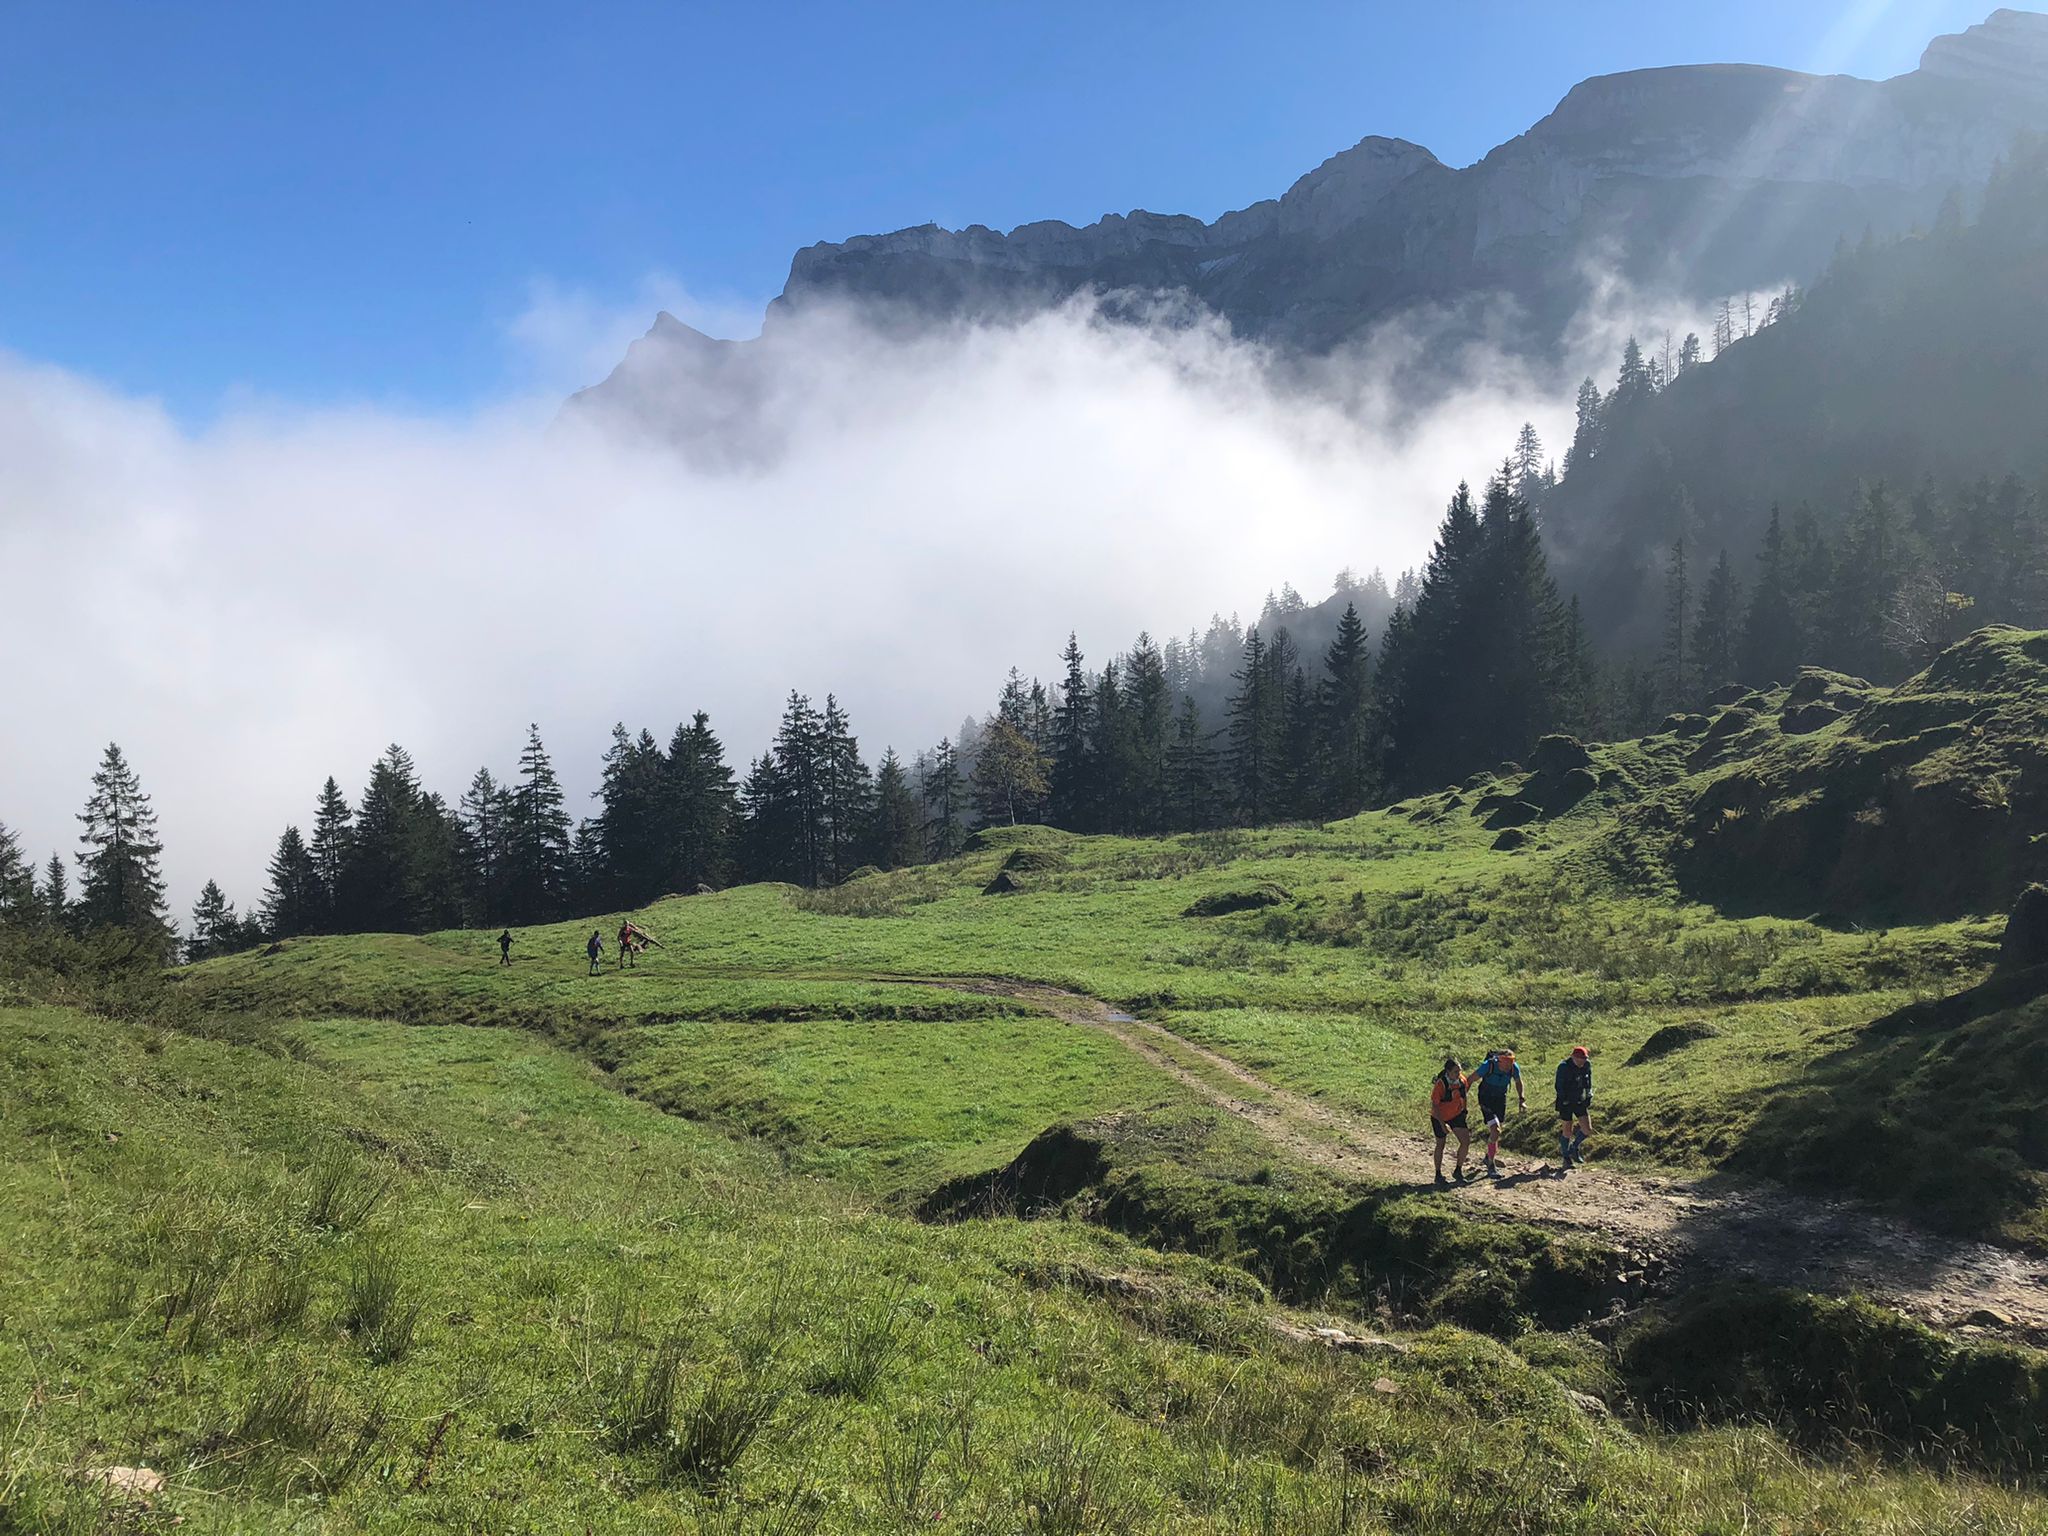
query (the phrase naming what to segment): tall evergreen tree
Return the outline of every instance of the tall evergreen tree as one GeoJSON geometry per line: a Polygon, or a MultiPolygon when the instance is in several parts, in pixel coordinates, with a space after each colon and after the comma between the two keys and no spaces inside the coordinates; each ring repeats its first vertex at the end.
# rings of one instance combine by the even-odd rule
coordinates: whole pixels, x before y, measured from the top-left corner
{"type": "MultiPolygon", "coordinates": [[[[1565,471],[1567,475],[1582,468],[1596,456],[1600,443],[1604,402],[1599,388],[1591,377],[1586,377],[1579,388],[1576,407],[1576,425],[1573,441],[1565,456],[1565,471]]],[[[1398,588],[1395,596],[1400,599],[1398,588]]]]}
{"type": "Polygon", "coordinates": [[[1122,712],[1125,724],[1127,756],[1124,793],[1129,812],[1127,820],[1133,831],[1157,831],[1163,824],[1166,753],[1171,725],[1171,711],[1163,657],[1148,634],[1141,632],[1125,663],[1122,674],[1122,712]]]}
{"type": "Polygon", "coordinates": [[[1725,548],[1720,553],[1700,596],[1692,637],[1693,664],[1705,687],[1717,687],[1737,677],[1737,653],[1739,633],[1739,587],[1725,548]]]}
{"type": "Polygon", "coordinates": [[[875,792],[864,853],[865,861],[887,871],[921,863],[922,849],[919,811],[909,777],[893,747],[885,751],[875,775],[875,792]]]}
{"type": "Polygon", "coordinates": [[[1058,703],[1054,707],[1052,725],[1053,742],[1049,794],[1049,814],[1056,825],[1075,831],[1091,831],[1090,815],[1097,795],[1089,754],[1092,725],[1092,691],[1083,666],[1084,657],[1072,632],[1061,657],[1064,667],[1058,703]]]}
{"type": "Polygon", "coordinates": [[[652,735],[643,730],[636,739],[621,722],[614,725],[611,743],[603,759],[598,797],[601,806],[593,827],[595,853],[585,872],[587,895],[599,905],[635,908],[662,894],[665,888],[666,760],[652,735]]]}
{"type": "Polygon", "coordinates": [[[1743,623],[1738,658],[1739,679],[1757,687],[1790,680],[1800,661],[1804,643],[1791,584],[1790,561],[1778,508],[1773,506],[1768,526],[1757,557],[1758,571],[1743,623]]]}
{"type": "Polygon", "coordinates": [[[502,921],[505,909],[505,880],[508,864],[508,828],[510,792],[499,785],[487,767],[479,767],[458,803],[458,814],[463,831],[462,848],[465,861],[470,904],[476,921],[489,927],[502,921]]]}
{"type": "Polygon", "coordinates": [[[518,775],[505,816],[505,920],[526,924],[548,921],[568,914],[571,827],[561,786],[535,724],[530,724],[528,742],[520,754],[518,775]]]}
{"type": "Polygon", "coordinates": [[[229,951],[237,947],[241,929],[234,908],[215,881],[208,878],[197,899],[192,914],[192,930],[186,942],[185,960],[191,964],[229,951]]]}
{"type": "Polygon", "coordinates": [[[1693,702],[1697,693],[1696,671],[1691,646],[1693,599],[1685,540],[1682,534],[1674,541],[1666,566],[1665,619],[1662,658],[1662,695],[1670,709],[1684,709],[1693,702]]]}
{"type": "Polygon", "coordinates": [[[1167,801],[1174,827],[1198,830],[1214,826],[1220,818],[1220,800],[1215,754],[1194,696],[1183,694],[1167,756],[1167,801]]]}
{"type": "Polygon", "coordinates": [[[1890,679],[1893,663],[1884,625],[1905,571],[1897,507],[1887,488],[1877,485],[1866,488],[1842,538],[1827,602],[1829,663],[1841,670],[1882,681],[1890,679]]]}
{"type": "MultiPolygon", "coordinates": [[[[818,731],[818,775],[820,808],[823,820],[821,881],[829,884],[844,880],[862,860],[862,845],[868,831],[874,790],[873,775],[861,756],[847,715],[829,693],[818,731]]],[[[1024,696],[1020,693],[1018,702],[1019,718],[1023,719],[1024,696]]],[[[1021,736],[1022,727],[1011,727],[1021,736]]]]}
{"type": "Polygon", "coordinates": [[[679,725],[671,738],[665,765],[667,784],[665,800],[669,812],[663,832],[668,855],[664,883],[667,890],[690,893],[701,887],[717,888],[727,882],[737,813],[736,790],[721,742],[710,726],[707,712],[697,711],[687,726],[679,725]]]}
{"type": "Polygon", "coordinates": [[[159,861],[162,851],[154,809],[118,746],[110,742],[92,779],[91,792],[82,815],[80,919],[85,928],[123,928],[144,944],[161,947],[168,958],[175,931],[169,919],[159,861]]]}
{"type": "Polygon", "coordinates": [[[1348,815],[1364,808],[1373,794],[1374,757],[1371,733],[1371,675],[1367,635],[1355,604],[1348,603],[1326,654],[1317,696],[1317,726],[1321,787],[1320,810],[1326,814],[1348,815]]]}
{"type": "Polygon", "coordinates": [[[268,883],[260,914],[267,932],[280,939],[313,931],[321,916],[318,876],[312,856],[296,826],[286,826],[268,867],[268,883]]]}
{"type": "Polygon", "coordinates": [[[1131,741],[1122,694],[1120,667],[1113,661],[1106,664],[1095,685],[1087,753],[1094,800],[1087,819],[1091,830],[1117,832],[1129,830],[1127,816],[1130,800],[1131,741]]]}
{"type": "Polygon", "coordinates": [[[1256,826],[1272,819],[1281,786],[1277,755],[1281,708],[1264,636],[1255,628],[1245,634],[1242,665],[1232,677],[1238,687],[1228,701],[1231,787],[1238,817],[1256,826]]]}
{"type": "Polygon", "coordinates": [[[405,932],[419,927],[411,898],[413,842],[421,795],[416,769],[408,753],[394,742],[372,767],[369,782],[360,798],[340,881],[338,916],[344,931],[405,932]]]}
{"type": "Polygon", "coordinates": [[[73,915],[69,889],[67,867],[61,855],[53,852],[46,865],[41,901],[43,917],[54,927],[69,928],[73,915]]]}
{"type": "Polygon", "coordinates": [[[924,779],[922,792],[928,809],[927,831],[931,858],[948,859],[958,852],[966,836],[965,813],[965,785],[954,746],[950,738],[942,740],[934,751],[924,779]]]}
{"type": "Polygon", "coordinates": [[[42,905],[39,901],[32,865],[24,853],[18,838],[4,823],[0,823],[0,922],[26,924],[42,916],[42,905]]]}
{"type": "Polygon", "coordinates": [[[331,774],[324,782],[317,804],[310,850],[318,883],[316,931],[335,931],[340,927],[342,876],[346,865],[353,828],[353,812],[331,774]]]}

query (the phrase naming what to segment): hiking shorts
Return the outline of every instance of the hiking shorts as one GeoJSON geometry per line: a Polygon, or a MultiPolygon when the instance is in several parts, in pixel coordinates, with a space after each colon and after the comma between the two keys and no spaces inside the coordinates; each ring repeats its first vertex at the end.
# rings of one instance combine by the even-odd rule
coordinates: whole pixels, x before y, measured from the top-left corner
{"type": "Polygon", "coordinates": [[[1468,1125],[1468,1111],[1463,1110],[1448,1120],[1440,1119],[1432,1116],[1432,1124],[1435,1137],[1439,1142],[1445,1140],[1451,1128],[1466,1129],[1468,1125]]]}
{"type": "Polygon", "coordinates": [[[1478,1099],[1482,1122],[1497,1121],[1504,1121],[1507,1114],[1507,1093],[1504,1088],[1496,1095],[1481,1090],[1478,1099]]]}
{"type": "Polygon", "coordinates": [[[1570,1121],[1589,1114],[1590,1110],[1590,1102],[1568,1103],[1560,1099],[1556,1105],[1557,1117],[1562,1121],[1570,1121]]]}

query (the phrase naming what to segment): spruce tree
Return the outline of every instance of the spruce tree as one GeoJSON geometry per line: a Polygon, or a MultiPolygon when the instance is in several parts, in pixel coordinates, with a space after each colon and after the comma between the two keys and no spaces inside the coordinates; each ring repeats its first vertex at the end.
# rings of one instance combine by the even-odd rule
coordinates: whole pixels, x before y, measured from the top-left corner
{"type": "Polygon", "coordinates": [[[603,759],[597,796],[602,805],[594,825],[594,860],[585,871],[585,898],[599,906],[635,908],[664,893],[665,878],[666,761],[653,736],[644,730],[635,738],[621,722],[614,725],[611,743],[603,759]]]}
{"type": "Polygon", "coordinates": [[[240,925],[232,905],[214,880],[208,878],[200,893],[192,912],[192,930],[186,942],[185,959],[189,964],[231,951],[240,934],[240,925]]]}
{"type": "Polygon", "coordinates": [[[1245,634],[1242,665],[1233,675],[1237,688],[1228,701],[1231,785],[1235,809],[1240,819],[1257,826],[1272,818],[1279,789],[1276,751],[1280,713],[1266,642],[1256,627],[1245,634]]]}
{"type": "Polygon", "coordinates": [[[1705,688],[1715,688],[1737,677],[1739,589],[1725,548],[1718,558],[1701,593],[1692,636],[1693,665],[1705,688]]]}
{"type": "Polygon", "coordinates": [[[1321,799],[1321,781],[1317,751],[1315,696],[1303,668],[1295,666],[1288,675],[1280,695],[1280,723],[1277,745],[1278,791],[1276,813],[1291,820],[1313,818],[1321,799]]]}
{"type": "Polygon", "coordinates": [[[26,925],[42,915],[42,905],[38,900],[33,868],[24,854],[18,838],[4,823],[0,823],[0,922],[26,925]]]}
{"type": "Polygon", "coordinates": [[[1220,817],[1215,753],[1194,696],[1183,694],[1167,756],[1167,799],[1173,827],[1200,830],[1216,825],[1220,817]]]}
{"type": "Polygon", "coordinates": [[[1511,482],[1518,495],[1533,503],[1543,490],[1545,461],[1541,440],[1532,423],[1525,423],[1520,430],[1511,459],[1511,482]]]}
{"type": "Polygon", "coordinates": [[[338,931],[340,924],[341,886],[353,829],[353,812],[331,774],[325,781],[317,803],[310,849],[317,882],[315,931],[338,931]]]}
{"type": "Polygon", "coordinates": [[[1558,725],[1562,698],[1570,684],[1571,660],[1564,628],[1565,613],[1552,582],[1532,507],[1514,488],[1510,463],[1489,482],[1481,518],[1482,553],[1472,639],[1477,664],[1466,696],[1476,716],[1468,733],[1474,756],[1457,766],[1466,771],[1487,761],[1520,760],[1540,736],[1558,725]]]}
{"type": "Polygon", "coordinates": [[[924,780],[922,792],[928,809],[927,832],[931,858],[946,859],[957,853],[965,839],[965,788],[954,745],[950,739],[942,739],[933,753],[924,780]]]}
{"type": "Polygon", "coordinates": [[[664,885],[671,891],[692,892],[701,886],[717,888],[728,880],[737,814],[737,796],[732,773],[724,758],[722,743],[709,724],[708,713],[697,711],[687,726],[679,725],[671,739],[665,763],[667,817],[663,831],[667,857],[664,885]]]}
{"type": "Polygon", "coordinates": [[[1882,484],[1866,488],[1842,537],[1827,601],[1827,634],[1832,653],[1829,663],[1838,669],[1879,681],[1891,681],[1893,657],[1886,637],[1886,621],[1905,570],[1896,503],[1882,484]]]}
{"type": "Polygon", "coordinates": [[[82,815],[80,921],[87,928],[125,928],[144,944],[162,949],[167,958],[175,935],[165,902],[156,817],[148,797],[116,744],[109,744],[92,779],[92,791],[82,815]]]}
{"type": "Polygon", "coordinates": [[[791,856],[796,840],[792,827],[792,805],[788,789],[771,750],[753,761],[739,787],[737,800],[739,819],[738,841],[740,865],[747,879],[755,881],[787,881],[799,878],[801,872],[792,867],[791,856]]]}
{"type": "Polygon", "coordinates": [[[1372,705],[1370,660],[1365,627],[1355,604],[1348,604],[1325,656],[1316,699],[1320,783],[1319,810],[1327,815],[1350,815],[1364,808],[1373,794],[1372,705]]]}
{"type": "Polygon", "coordinates": [[[360,799],[341,876],[337,917],[343,931],[404,932],[417,928],[410,894],[414,825],[421,795],[416,770],[408,753],[394,742],[372,767],[369,781],[360,799]]]}
{"type": "Polygon", "coordinates": [[[1089,750],[1092,727],[1092,691],[1083,666],[1084,657],[1072,632],[1061,657],[1064,669],[1058,702],[1053,709],[1052,769],[1050,774],[1049,811],[1054,824],[1072,831],[1093,831],[1090,813],[1097,796],[1089,750]]]}
{"type": "Polygon", "coordinates": [[[1754,687],[1767,687],[1775,683],[1789,682],[1801,659],[1803,639],[1791,584],[1790,558],[1782,528],[1779,509],[1774,505],[1757,558],[1758,570],[1743,623],[1738,658],[1738,677],[1754,687]]]}
{"type": "Polygon", "coordinates": [[[510,794],[499,785],[487,767],[479,767],[457,806],[463,832],[462,849],[465,863],[469,901],[477,920],[486,927],[500,923],[504,910],[504,880],[507,864],[506,831],[510,794]]]}
{"type": "Polygon", "coordinates": [[[260,912],[266,931],[276,939],[312,932],[320,917],[318,878],[313,858],[296,826],[286,826],[268,867],[268,881],[260,912]]]}
{"type": "Polygon", "coordinates": [[[535,723],[529,726],[529,739],[519,758],[519,772],[505,818],[505,920],[523,924],[543,922],[567,915],[571,828],[564,795],[535,723]]]}
{"type": "Polygon", "coordinates": [[[1094,799],[1087,818],[1092,831],[1126,832],[1131,774],[1131,742],[1122,693],[1120,668],[1114,660],[1105,665],[1095,687],[1087,751],[1094,799]]]}
{"type": "Polygon", "coordinates": [[[61,855],[53,852],[45,867],[45,875],[41,900],[42,914],[45,920],[54,927],[65,929],[70,926],[73,915],[70,899],[67,867],[61,855]]]}
{"type": "MultiPolygon", "coordinates": [[[[1565,472],[1567,476],[1591,462],[1599,450],[1603,423],[1604,403],[1598,386],[1591,377],[1586,377],[1579,388],[1576,406],[1576,423],[1573,441],[1565,456],[1565,472]]],[[[1397,600],[1401,597],[1397,588],[1397,600]]]]}
{"type": "Polygon", "coordinates": [[[1662,655],[1662,696],[1667,707],[1674,710],[1689,707],[1694,701],[1697,691],[1691,644],[1693,601],[1685,539],[1682,534],[1674,543],[1666,565],[1664,635],[1662,655]]]}
{"type": "Polygon", "coordinates": [[[1166,751],[1171,727],[1171,710],[1163,658],[1148,633],[1141,632],[1122,670],[1122,712],[1124,720],[1127,756],[1124,792],[1130,828],[1137,831],[1158,831],[1163,825],[1166,751]]]}
{"type": "Polygon", "coordinates": [[[875,774],[875,791],[864,852],[864,861],[886,871],[921,863],[922,847],[919,810],[908,774],[893,748],[888,748],[875,774]]]}
{"type": "MultiPolygon", "coordinates": [[[[824,711],[819,720],[818,763],[820,806],[824,823],[821,880],[826,883],[842,882],[862,860],[862,844],[869,826],[874,790],[873,775],[861,756],[849,719],[832,694],[828,694],[824,711]]],[[[1024,695],[1019,691],[1018,719],[1023,720],[1024,695]]],[[[1022,738],[1021,726],[1011,727],[1022,738]]]]}
{"type": "Polygon", "coordinates": [[[1388,741],[1390,778],[1403,790],[1434,786],[1468,773],[1484,752],[1485,634],[1490,582],[1485,536],[1469,485],[1460,484],[1448,505],[1398,647],[1383,644],[1382,679],[1387,684],[1382,733],[1388,741]]]}

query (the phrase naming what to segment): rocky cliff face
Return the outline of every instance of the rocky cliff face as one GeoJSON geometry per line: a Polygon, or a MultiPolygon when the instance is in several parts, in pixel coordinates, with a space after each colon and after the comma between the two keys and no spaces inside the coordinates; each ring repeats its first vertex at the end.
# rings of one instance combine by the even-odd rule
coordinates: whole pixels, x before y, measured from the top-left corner
{"type": "MultiPolygon", "coordinates": [[[[1001,233],[978,225],[954,232],[931,225],[812,246],[798,253],[768,325],[818,302],[852,300],[897,323],[1022,312],[1086,291],[1169,290],[1213,307],[1240,333],[1291,352],[1324,353],[1413,305],[1456,311],[1490,295],[1512,298],[1523,345],[1538,356],[1586,299],[1595,267],[1700,299],[1806,279],[1823,266],[1840,238],[1931,222],[1949,191],[1981,183],[2021,129],[2048,131],[2048,16],[2002,9],[1965,33],[1935,40],[1916,71],[1882,83],[1731,64],[1654,69],[1592,79],[1574,88],[1548,117],[1469,168],[1448,168],[1426,149],[1397,139],[1367,138],[1301,178],[1283,195],[1209,222],[1141,211],[1107,216],[1082,229],[1048,220],[1001,233]]],[[[643,392],[630,364],[584,399],[643,392]]]]}

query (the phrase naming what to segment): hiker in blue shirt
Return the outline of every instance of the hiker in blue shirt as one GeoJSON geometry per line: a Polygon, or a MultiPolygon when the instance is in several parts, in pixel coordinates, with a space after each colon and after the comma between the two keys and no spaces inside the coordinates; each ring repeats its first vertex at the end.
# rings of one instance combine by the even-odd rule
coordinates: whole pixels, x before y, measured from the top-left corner
{"type": "Polygon", "coordinates": [[[594,975],[599,974],[601,957],[603,950],[603,941],[600,931],[594,930],[586,944],[586,951],[589,957],[589,974],[594,975]]]}
{"type": "Polygon", "coordinates": [[[1488,1142],[1483,1161],[1487,1177],[1500,1178],[1496,1160],[1507,1108],[1508,1090],[1513,1088],[1519,1108],[1527,1109],[1522,1077],[1512,1050],[1490,1052],[1474,1076],[1482,1119],[1488,1133],[1488,1142]]]}
{"type": "Polygon", "coordinates": [[[1560,1126],[1559,1139],[1562,1172],[1583,1161],[1583,1145],[1590,1132],[1590,1109],[1593,1093],[1592,1071],[1588,1051],[1583,1045],[1573,1047],[1568,1057],[1559,1064],[1556,1073],[1556,1110],[1560,1126]]]}

